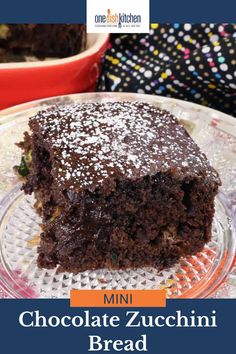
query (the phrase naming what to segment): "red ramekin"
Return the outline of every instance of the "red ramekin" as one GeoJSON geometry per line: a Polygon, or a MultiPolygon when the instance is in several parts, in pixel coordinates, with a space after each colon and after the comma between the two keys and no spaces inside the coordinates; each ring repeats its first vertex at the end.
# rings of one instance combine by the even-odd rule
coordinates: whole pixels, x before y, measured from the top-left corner
{"type": "Polygon", "coordinates": [[[87,34],[87,49],[82,53],[66,58],[32,62],[10,63],[4,63],[0,64],[0,109],[6,108],[21,103],[37,99],[66,94],[83,92],[94,91],[96,86],[96,81],[100,72],[100,63],[108,44],[109,38],[109,34],[87,34]]]}

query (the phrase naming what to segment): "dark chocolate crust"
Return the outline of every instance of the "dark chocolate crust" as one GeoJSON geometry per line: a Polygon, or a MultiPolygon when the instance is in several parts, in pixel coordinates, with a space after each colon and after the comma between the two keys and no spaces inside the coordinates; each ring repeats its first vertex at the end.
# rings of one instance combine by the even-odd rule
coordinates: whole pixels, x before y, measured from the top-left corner
{"type": "Polygon", "coordinates": [[[0,23],[0,62],[7,62],[15,60],[17,58],[22,58],[25,56],[35,56],[42,60],[47,57],[64,58],[77,54],[84,50],[86,46],[86,26],[82,24],[15,24],[1,25],[0,23]]]}
{"type": "Polygon", "coordinates": [[[211,236],[211,226],[214,213],[214,200],[220,181],[217,173],[210,165],[206,157],[173,115],[144,102],[107,102],[103,103],[90,103],[53,107],[39,113],[30,119],[31,135],[25,133],[25,140],[22,146],[26,154],[31,153],[30,172],[23,187],[26,193],[34,192],[37,200],[36,206],[43,219],[43,228],[39,250],[38,263],[39,267],[52,268],[58,266],[60,270],[75,272],[105,267],[112,268],[123,268],[149,266],[161,268],[171,265],[182,256],[199,252],[211,236]]]}

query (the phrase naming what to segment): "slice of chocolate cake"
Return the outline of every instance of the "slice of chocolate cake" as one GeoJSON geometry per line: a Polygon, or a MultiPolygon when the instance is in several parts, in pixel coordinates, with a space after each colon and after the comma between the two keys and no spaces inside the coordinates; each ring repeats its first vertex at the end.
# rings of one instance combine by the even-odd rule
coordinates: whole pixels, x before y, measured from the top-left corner
{"type": "Polygon", "coordinates": [[[220,181],[217,172],[210,166],[206,157],[173,115],[144,102],[107,102],[103,103],[88,103],[54,107],[40,112],[29,120],[31,134],[26,133],[24,142],[20,144],[24,151],[24,162],[26,181],[23,187],[25,193],[34,193],[37,200],[36,206],[43,219],[43,230],[39,249],[38,262],[39,267],[51,268],[59,266],[59,270],[75,272],[106,267],[111,268],[121,268],[153,266],[159,269],[171,265],[181,257],[200,251],[211,236],[211,228],[214,211],[214,200],[220,181]]]}
{"type": "Polygon", "coordinates": [[[18,60],[23,61],[26,56],[37,56],[40,60],[48,57],[57,58],[62,58],[71,56],[79,53],[85,49],[86,45],[86,26],[82,24],[0,24],[0,62],[8,62],[18,60]]]}

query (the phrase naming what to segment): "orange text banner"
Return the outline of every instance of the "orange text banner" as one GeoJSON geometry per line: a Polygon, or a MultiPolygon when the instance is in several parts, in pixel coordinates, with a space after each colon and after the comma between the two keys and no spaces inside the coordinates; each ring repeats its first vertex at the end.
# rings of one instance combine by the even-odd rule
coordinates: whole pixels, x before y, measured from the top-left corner
{"type": "Polygon", "coordinates": [[[162,290],[71,290],[70,303],[71,307],[166,307],[166,290],[162,290]]]}

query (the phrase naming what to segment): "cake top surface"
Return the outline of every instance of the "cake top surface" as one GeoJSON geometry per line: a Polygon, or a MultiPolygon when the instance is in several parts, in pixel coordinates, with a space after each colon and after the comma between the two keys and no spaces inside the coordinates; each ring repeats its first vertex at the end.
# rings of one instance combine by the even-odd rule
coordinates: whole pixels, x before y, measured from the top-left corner
{"type": "Polygon", "coordinates": [[[55,106],[39,112],[30,119],[30,126],[34,134],[42,137],[50,153],[52,160],[52,174],[56,183],[61,188],[76,190],[86,189],[93,190],[114,178],[137,179],[149,175],[153,175],[159,172],[172,172],[181,179],[188,178],[203,177],[210,182],[219,183],[218,173],[210,166],[206,157],[185,130],[171,113],[144,102],[130,102],[79,103],[71,105],[55,106]]]}

